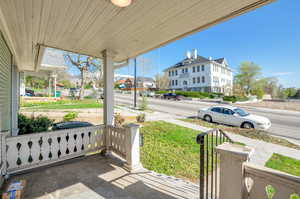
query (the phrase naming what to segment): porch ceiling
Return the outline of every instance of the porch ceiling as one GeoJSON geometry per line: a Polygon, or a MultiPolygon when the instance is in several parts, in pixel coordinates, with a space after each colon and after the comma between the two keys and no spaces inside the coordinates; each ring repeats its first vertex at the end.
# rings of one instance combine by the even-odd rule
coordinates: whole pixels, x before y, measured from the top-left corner
{"type": "Polygon", "coordinates": [[[38,46],[41,45],[53,47],[83,54],[101,57],[101,52],[105,49],[110,49],[115,53],[114,58],[115,61],[123,61],[192,33],[203,29],[271,2],[274,0],[190,0],[186,1],[180,0],[133,0],[133,4],[126,8],[120,8],[115,6],[108,0],[0,0],[0,27],[6,38],[14,53],[20,69],[27,70],[34,70],[39,50],[38,46]]]}

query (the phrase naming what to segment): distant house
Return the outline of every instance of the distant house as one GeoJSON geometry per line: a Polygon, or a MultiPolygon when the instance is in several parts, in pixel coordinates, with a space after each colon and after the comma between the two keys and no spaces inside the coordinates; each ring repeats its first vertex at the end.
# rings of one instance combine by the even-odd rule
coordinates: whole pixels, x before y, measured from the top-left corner
{"type": "Polygon", "coordinates": [[[193,55],[188,51],[185,59],[170,67],[165,70],[169,76],[169,89],[176,90],[200,91],[205,92],[214,92],[223,93],[228,95],[232,93],[233,80],[233,76],[232,71],[227,62],[225,58],[213,59],[211,57],[207,58],[198,55],[197,50],[193,50],[193,55]]]}
{"type": "MultiPolygon", "coordinates": [[[[140,89],[152,89],[156,88],[155,82],[153,78],[147,77],[137,77],[137,88],[140,89]]],[[[125,88],[129,89],[134,87],[134,78],[128,78],[124,81],[125,80],[121,80],[117,81],[117,83],[121,83],[124,84],[125,88]]]]}
{"type": "Polygon", "coordinates": [[[137,87],[140,88],[152,89],[156,88],[155,80],[153,78],[149,77],[137,77],[137,87]]]}

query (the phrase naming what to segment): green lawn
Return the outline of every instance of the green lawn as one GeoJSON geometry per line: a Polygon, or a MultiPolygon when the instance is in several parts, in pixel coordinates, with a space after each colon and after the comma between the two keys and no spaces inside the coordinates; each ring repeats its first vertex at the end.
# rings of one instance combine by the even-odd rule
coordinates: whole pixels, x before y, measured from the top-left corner
{"type": "MultiPolygon", "coordinates": [[[[201,132],[169,123],[161,121],[157,121],[153,122],[148,122],[144,123],[140,133],[144,134],[144,145],[141,149],[141,160],[145,168],[152,170],[156,172],[178,177],[196,182],[199,178],[200,165],[199,164],[199,153],[200,151],[199,146],[196,142],[196,136],[201,132]]],[[[209,150],[211,147],[209,145],[209,150]]]]}
{"type": "Polygon", "coordinates": [[[188,122],[210,128],[218,128],[223,130],[229,132],[237,134],[254,139],[256,139],[267,142],[284,146],[300,150],[300,146],[297,145],[292,143],[287,140],[282,138],[276,137],[270,135],[266,132],[261,130],[245,129],[242,129],[237,127],[233,127],[222,125],[221,125],[214,123],[209,123],[200,119],[182,119],[182,121],[188,122]]]}
{"type": "Polygon", "coordinates": [[[83,100],[63,100],[52,102],[23,102],[21,103],[21,107],[27,109],[32,109],[36,110],[41,109],[39,110],[52,109],[76,109],[95,108],[101,108],[103,107],[102,103],[98,102],[94,99],[85,99],[83,100]]]}
{"type": "Polygon", "coordinates": [[[299,160],[285,156],[275,153],[274,153],[270,159],[269,159],[265,165],[266,167],[270,168],[284,172],[300,177],[300,160],[299,160]]]}

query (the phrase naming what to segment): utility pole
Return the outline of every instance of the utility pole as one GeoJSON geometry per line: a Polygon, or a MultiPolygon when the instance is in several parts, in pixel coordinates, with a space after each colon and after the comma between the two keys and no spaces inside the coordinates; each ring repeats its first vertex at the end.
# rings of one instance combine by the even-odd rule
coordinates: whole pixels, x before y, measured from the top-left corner
{"type": "Polygon", "coordinates": [[[138,107],[137,106],[137,98],[136,94],[137,84],[137,79],[136,75],[138,75],[136,73],[137,61],[135,57],[134,62],[134,108],[138,107]]]}

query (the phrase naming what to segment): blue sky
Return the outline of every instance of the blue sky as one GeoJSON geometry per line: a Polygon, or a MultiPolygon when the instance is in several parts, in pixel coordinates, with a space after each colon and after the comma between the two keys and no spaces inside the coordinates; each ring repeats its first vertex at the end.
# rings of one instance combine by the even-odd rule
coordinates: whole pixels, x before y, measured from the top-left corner
{"type": "MultiPolygon", "coordinates": [[[[206,57],[211,57],[216,58],[225,57],[232,68],[236,70],[242,61],[252,61],[258,64],[262,67],[263,76],[268,77],[273,76],[277,77],[282,85],[286,87],[300,87],[300,12],[300,0],[278,0],[271,4],[228,21],[169,44],[160,48],[138,57],[138,75],[149,76],[153,76],[159,72],[183,59],[187,50],[197,49],[199,55],[206,57]]],[[[133,74],[133,61],[131,60],[129,66],[120,69],[115,73],[126,74],[133,74]]]]}

